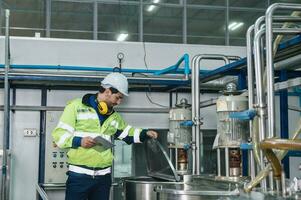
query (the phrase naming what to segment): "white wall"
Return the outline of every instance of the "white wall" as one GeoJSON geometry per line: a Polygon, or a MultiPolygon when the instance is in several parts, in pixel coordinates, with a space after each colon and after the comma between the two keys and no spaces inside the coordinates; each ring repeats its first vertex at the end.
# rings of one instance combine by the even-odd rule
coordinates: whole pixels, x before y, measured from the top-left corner
{"type": "MultiPolygon", "coordinates": [[[[137,42],[123,42],[103,41],[81,40],[52,39],[38,38],[11,37],[11,46],[12,64],[52,65],[86,66],[111,67],[118,66],[117,55],[120,51],[125,54],[123,68],[146,69],[144,61],[144,52],[143,43],[137,42]]],[[[149,69],[161,69],[175,64],[180,57],[185,53],[188,53],[191,59],[194,55],[201,54],[221,54],[241,56],[246,56],[245,47],[218,46],[202,45],[170,44],[153,43],[145,43],[146,61],[149,69]]],[[[0,36],[0,55],[3,55],[4,47],[4,38],[0,36]]],[[[214,61],[210,66],[205,66],[205,68],[213,68],[223,63],[214,61]]],[[[4,56],[0,56],[0,63],[4,63],[4,56]]]]}

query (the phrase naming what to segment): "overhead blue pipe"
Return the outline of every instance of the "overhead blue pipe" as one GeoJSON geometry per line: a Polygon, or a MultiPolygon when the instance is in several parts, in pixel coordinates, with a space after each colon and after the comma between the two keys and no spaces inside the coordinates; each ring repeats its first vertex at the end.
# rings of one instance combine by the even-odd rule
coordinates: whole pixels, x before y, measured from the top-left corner
{"type": "MultiPolygon", "coordinates": [[[[12,69],[32,69],[51,70],[64,70],[83,71],[97,71],[112,72],[113,70],[113,68],[105,67],[99,67],[81,66],[73,66],[55,65],[20,65],[14,64],[9,66],[12,69]]],[[[159,70],[153,70],[135,69],[121,69],[121,72],[136,73],[153,73],[159,70]]],[[[4,68],[4,64],[0,64],[0,68],[4,68]]]]}
{"type": "Polygon", "coordinates": [[[161,70],[154,72],[154,75],[160,75],[169,73],[174,72],[183,72],[183,70],[180,70],[179,68],[182,62],[184,61],[184,70],[184,74],[188,76],[190,73],[189,60],[189,56],[186,52],[178,61],[176,64],[161,70]]]}

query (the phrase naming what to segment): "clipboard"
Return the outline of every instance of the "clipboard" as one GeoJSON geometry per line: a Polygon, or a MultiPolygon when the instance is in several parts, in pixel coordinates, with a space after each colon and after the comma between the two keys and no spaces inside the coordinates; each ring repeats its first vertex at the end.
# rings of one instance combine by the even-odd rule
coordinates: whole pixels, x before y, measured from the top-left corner
{"type": "Polygon", "coordinates": [[[105,150],[112,148],[115,146],[114,144],[100,136],[98,136],[94,138],[94,140],[97,144],[98,145],[99,145],[105,150]]]}

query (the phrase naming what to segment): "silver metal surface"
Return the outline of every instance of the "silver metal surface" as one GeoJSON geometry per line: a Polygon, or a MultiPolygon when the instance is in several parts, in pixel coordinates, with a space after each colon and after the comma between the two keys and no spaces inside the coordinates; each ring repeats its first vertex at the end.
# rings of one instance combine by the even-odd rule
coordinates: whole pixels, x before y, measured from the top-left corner
{"type": "Polygon", "coordinates": [[[8,142],[10,123],[10,94],[9,96],[10,87],[8,79],[8,73],[10,65],[10,61],[9,36],[9,26],[10,12],[9,10],[5,10],[5,67],[4,88],[4,112],[3,133],[3,152],[1,176],[1,187],[0,194],[1,200],[8,200],[9,198],[9,185],[8,181],[9,173],[8,175],[9,170],[8,165],[8,154],[9,146],[8,142]]]}
{"type": "Polygon", "coordinates": [[[161,181],[148,177],[132,177],[130,178],[125,178],[123,181],[123,185],[124,199],[127,200],[157,200],[157,194],[154,190],[155,187],[165,185],[173,185],[177,186],[183,183],[161,181]]]}
{"type": "Polygon", "coordinates": [[[229,167],[229,148],[227,147],[225,147],[225,167],[226,177],[229,177],[230,168],[229,167]]]}
{"type": "Polygon", "coordinates": [[[272,168],[269,173],[269,185],[270,191],[274,191],[274,181],[272,168]]]}
{"type": "MultiPolygon", "coordinates": [[[[247,63],[248,83],[248,104],[249,110],[255,109],[254,108],[254,62],[253,49],[253,45],[252,41],[254,36],[254,31],[255,25],[251,25],[248,29],[246,34],[247,50],[247,63]]],[[[252,181],[255,177],[255,168],[254,155],[252,150],[250,151],[249,152],[249,157],[250,163],[249,161],[250,174],[252,181]]],[[[253,138],[253,134],[252,136],[253,130],[253,120],[249,120],[249,128],[250,138],[253,138]]]]}
{"type": "Polygon", "coordinates": [[[46,193],[42,187],[38,184],[36,184],[36,189],[38,197],[42,198],[42,200],[49,200],[49,199],[46,193]]]}
{"type": "Polygon", "coordinates": [[[221,176],[221,153],[220,148],[217,148],[217,176],[221,176]]]}
{"type": "Polygon", "coordinates": [[[175,169],[166,152],[158,141],[153,139],[150,139],[145,142],[145,151],[146,155],[147,167],[148,175],[152,177],[164,180],[173,181],[178,181],[181,179],[180,178],[177,174],[176,169],[175,169]]]}

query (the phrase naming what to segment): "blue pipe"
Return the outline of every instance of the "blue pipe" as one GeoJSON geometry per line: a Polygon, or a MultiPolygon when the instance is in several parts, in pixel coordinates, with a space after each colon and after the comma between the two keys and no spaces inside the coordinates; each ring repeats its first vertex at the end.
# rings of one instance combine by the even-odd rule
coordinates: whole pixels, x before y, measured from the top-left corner
{"type": "Polygon", "coordinates": [[[186,52],[178,61],[176,64],[166,68],[158,71],[153,73],[155,74],[153,75],[160,75],[172,72],[180,72],[183,71],[178,69],[183,61],[184,61],[184,74],[188,76],[190,73],[189,60],[189,56],[186,52]]]}
{"type": "MultiPolygon", "coordinates": [[[[51,70],[65,70],[84,71],[98,71],[113,72],[113,68],[103,67],[94,67],[86,66],[88,67],[80,66],[72,66],[54,65],[20,65],[14,64],[9,66],[12,69],[32,69],[51,70]]],[[[159,70],[153,70],[135,69],[121,69],[122,72],[135,73],[153,73],[159,70]]],[[[0,68],[4,68],[4,64],[0,64],[0,68]]]]}

